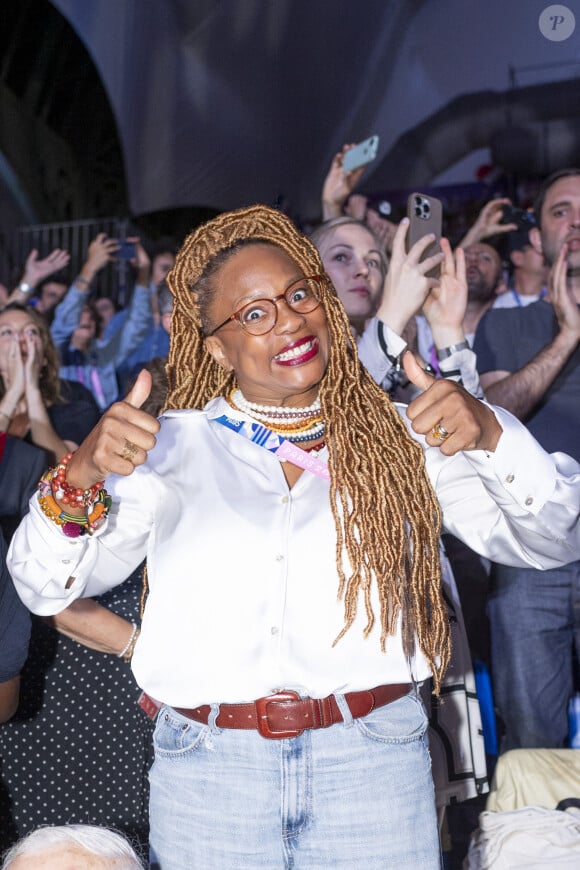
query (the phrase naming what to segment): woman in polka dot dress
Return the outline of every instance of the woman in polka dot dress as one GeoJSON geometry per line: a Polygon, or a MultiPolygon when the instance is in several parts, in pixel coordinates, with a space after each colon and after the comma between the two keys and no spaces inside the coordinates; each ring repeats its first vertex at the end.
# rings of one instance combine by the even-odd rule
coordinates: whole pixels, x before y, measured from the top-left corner
{"type": "MultiPolygon", "coordinates": [[[[97,599],[80,599],[52,619],[60,634],[46,621],[33,615],[33,628],[28,659],[21,677],[21,699],[17,714],[9,723],[0,726],[0,853],[21,837],[40,825],[83,823],[112,826],[128,834],[144,857],[148,854],[148,771],[152,761],[152,721],[137,704],[140,693],[131,671],[130,658],[137,636],[142,588],[142,571],[138,569],[129,580],[97,599]]],[[[156,386],[147,409],[152,415],[158,414],[166,392],[165,370],[155,361],[149,366],[156,386]]]]}
{"type": "MultiPolygon", "coordinates": [[[[39,617],[33,617],[34,624],[28,660],[22,673],[20,706],[14,719],[0,727],[0,852],[34,828],[48,824],[86,823],[112,826],[128,834],[145,855],[148,835],[148,770],[152,763],[151,744],[152,722],[137,704],[140,693],[132,674],[130,664],[117,654],[96,651],[56,631],[39,617]]],[[[138,621],[141,586],[140,572],[136,572],[130,580],[100,598],[99,603],[123,620],[138,621]]]]}

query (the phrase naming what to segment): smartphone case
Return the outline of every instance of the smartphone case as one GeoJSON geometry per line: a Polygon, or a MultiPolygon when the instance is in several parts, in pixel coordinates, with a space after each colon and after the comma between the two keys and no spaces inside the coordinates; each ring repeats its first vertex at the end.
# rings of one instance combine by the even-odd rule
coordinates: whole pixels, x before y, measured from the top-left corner
{"type": "MultiPolygon", "coordinates": [[[[442,233],[442,204],[440,199],[416,192],[407,197],[407,215],[410,221],[407,236],[407,252],[420,238],[429,233],[434,233],[436,238],[427,248],[421,257],[421,261],[442,251],[439,243],[442,233]]],[[[428,277],[438,278],[440,273],[440,266],[427,273],[428,277]]]]}
{"type": "Polygon", "coordinates": [[[349,172],[367,164],[376,158],[378,149],[379,139],[379,135],[374,135],[358,144],[353,148],[346,152],[343,159],[343,172],[349,172]]]}
{"type": "Polygon", "coordinates": [[[135,244],[122,239],[119,243],[119,249],[116,254],[117,259],[122,260],[130,260],[136,258],[136,253],[135,244]]]}

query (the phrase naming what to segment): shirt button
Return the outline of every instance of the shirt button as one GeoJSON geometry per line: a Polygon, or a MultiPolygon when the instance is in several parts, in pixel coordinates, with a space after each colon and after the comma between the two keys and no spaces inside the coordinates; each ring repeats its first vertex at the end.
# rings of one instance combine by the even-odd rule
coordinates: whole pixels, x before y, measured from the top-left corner
{"type": "Polygon", "coordinates": [[[284,556],[281,554],[277,554],[276,557],[275,556],[277,562],[280,562],[284,560],[284,556]]]}
{"type": "Polygon", "coordinates": [[[281,503],[285,504],[288,503],[289,499],[290,498],[286,495],[281,498],[281,503]]]}
{"type": "Polygon", "coordinates": [[[279,629],[276,626],[272,626],[274,627],[271,627],[271,633],[272,635],[276,635],[278,633],[279,629]]]}
{"type": "Polygon", "coordinates": [[[534,500],[532,496],[528,496],[525,501],[526,506],[530,506],[533,502],[534,500]]]}
{"type": "Polygon", "coordinates": [[[62,562],[64,564],[70,564],[71,560],[69,559],[63,559],[62,562]]]}
{"type": "Polygon", "coordinates": [[[513,483],[514,479],[515,479],[514,474],[509,474],[506,478],[506,483],[511,484],[509,483],[513,483]]]}

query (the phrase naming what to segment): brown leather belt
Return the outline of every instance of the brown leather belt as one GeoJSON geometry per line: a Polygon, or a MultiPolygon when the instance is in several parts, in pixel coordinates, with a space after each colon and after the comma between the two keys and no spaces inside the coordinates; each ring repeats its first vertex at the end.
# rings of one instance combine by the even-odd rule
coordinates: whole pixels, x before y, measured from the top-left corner
{"type": "MultiPolygon", "coordinates": [[[[283,691],[249,703],[237,704],[220,704],[216,724],[219,728],[232,729],[257,729],[264,738],[283,739],[300,735],[304,730],[328,727],[344,720],[334,695],[322,699],[304,698],[294,691],[283,691]]],[[[348,693],[344,696],[353,718],[364,717],[374,710],[399,699],[411,691],[411,683],[385,685],[363,691],[348,693]]],[[[207,724],[211,709],[210,705],[202,705],[197,708],[174,708],[177,712],[197,722],[207,724]]]]}

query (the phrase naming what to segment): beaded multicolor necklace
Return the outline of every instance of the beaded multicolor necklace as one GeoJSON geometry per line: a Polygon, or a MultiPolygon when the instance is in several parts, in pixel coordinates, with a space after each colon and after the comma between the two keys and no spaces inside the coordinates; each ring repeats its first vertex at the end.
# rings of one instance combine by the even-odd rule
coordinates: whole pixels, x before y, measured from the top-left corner
{"type": "Polygon", "coordinates": [[[320,401],[318,397],[312,405],[302,408],[287,408],[279,406],[266,406],[248,401],[239,389],[234,389],[227,398],[228,403],[234,408],[246,414],[266,426],[273,432],[300,446],[303,450],[321,450],[325,445],[324,441],[308,448],[309,442],[317,441],[324,436],[325,426],[321,411],[320,401]]]}

